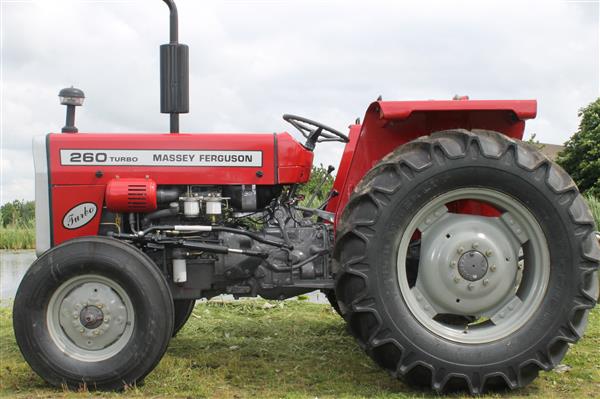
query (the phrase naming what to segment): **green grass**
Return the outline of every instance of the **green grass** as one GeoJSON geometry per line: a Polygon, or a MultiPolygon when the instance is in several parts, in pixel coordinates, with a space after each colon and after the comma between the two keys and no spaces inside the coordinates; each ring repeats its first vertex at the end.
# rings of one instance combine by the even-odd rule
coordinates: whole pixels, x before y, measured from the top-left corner
{"type": "Polygon", "coordinates": [[[0,227],[0,249],[8,249],[12,250],[29,249],[35,248],[35,228],[32,226],[8,226],[6,227],[0,227]]]}
{"type": "Polygon", "coordinates": [[[585,197],[588,203],[589,207],[596,222],[597,227],[600,229],[600,199],[597,198],[591,195],[585,195],[585,197]]]}
{"type": "MultiPolygon", "coordinates": [[[[36,398],[59,397],[75,398],[90,397],[140,397],[281,398],[356,398],[365,397],[388,398],[427,398],[436,396],[426,391],[417,391],[390,377],[373,363],[346,333],[343,321],[327,306],[298,301],[288,301],[267,309],[262,301],[249,300],[232,303],[213,302],[200,304],[195,308],[192,318],[176,338],[171,341],[168,351],[156,369],[147,377],[145,385],[133,388],[121,394],[116,393],[70,392],[49,387],[24,362],[16,345],[12,330],[10,309],[0,308],[0,345],[1,349],[0,396],[36,398]]],[[[566,373],[544,372],[530,387],[508,394],[497,393],[488,397],[569,398],[597,397],[600,389],[600,308],[591,313],[589,326],[585,338],[571,349],[562,363],[572,367],[566,373]]],[[[451,397],[468,397],[458,394],[451,397]]]]}

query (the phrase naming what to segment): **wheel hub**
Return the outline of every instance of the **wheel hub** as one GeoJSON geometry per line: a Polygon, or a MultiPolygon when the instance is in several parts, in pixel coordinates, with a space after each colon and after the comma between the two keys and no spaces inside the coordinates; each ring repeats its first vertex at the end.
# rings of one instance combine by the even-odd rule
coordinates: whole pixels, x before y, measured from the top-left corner
{"type": "Polygon", "coordinates": [[[466,252],[459,258],[458,265],[458,269],[460,276],[464,279],[471,281],[477,281],[482,279],[487,274],[488,268],[488,261],[485,255],[476,250],[471,250],[466,252]]]}
{"type": "Polygon", "coordinates": [[[95,306],[91,305],[83,308],[80,313],[80,321],[82,325],[86,328],[90,329],[94,329],[98,327],[102,324],[104,319],[104,315],[101,309],[95,306]]]}
{"type": "Polygon", "coordinates": [[[492,312],[504,302],[506,298],[510,297],[518,275],[518,257],[519,243],[511,236],[501,219],[470,215],[453,214],[436,211],[418,228],[422,231],[419,270],[419,275],[414,288],[417,299],[423,304],[423,308],[431,314],[449,314],[471,316],[482,316],[492,312]]]}
{"type": "Polygon", "coordinates": [[[126,343],[131,335],[134,318],[132,303],[127,294],[120,286],[113,281],[105,277],[96,275],[82,275],[65,282],[53,295],[48,306],[48,325],[50,334],[69,356],[85,361],[95,361],[109,357],[118,352],[126,343]]]}
{"type": "Polygon", "coordinates": [[[537,310],[548,286],[550,265],[548,246],[544,233],[536,219],[526,207],[514,198],[496,190],[478,187],[467,187],[454,190],[438,196],[427,203],[415,214],[403,233],[398,249],[398,281],[403,298],[414,317],[429,330],[440,336],[457,342],[470,343],[492,342],[514,332],[527,322],[537,310]],[[497,217],[450,213],[445,205],[459,200],[471,200],[480,201],[491,205],[502,213],[497,217]],[[415,230],[420,233],[418,273],[414,281],[414,265],[407,264],[407,256],[414,241],[415,230]]]}

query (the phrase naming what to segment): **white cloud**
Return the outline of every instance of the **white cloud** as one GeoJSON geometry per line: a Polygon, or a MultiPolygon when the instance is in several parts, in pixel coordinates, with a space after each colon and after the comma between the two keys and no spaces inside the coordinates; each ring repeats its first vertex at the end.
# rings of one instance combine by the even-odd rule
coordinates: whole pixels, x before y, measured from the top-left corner
{"type": "MultiPolygon", "coordinates": [[[[599,95],[598,3],[559,1],[370,1],[207,1],[179,0],[180,40],[190,46],[191,86],[191,114],[181,116],[182,131],[280,131],[289,129],[279,117],[284,113],[296,113],[316,119],[341,130],[363,113],[367,105],[381,93],[386,100],[449,98],[454,94],[468,94],[473,98],[538,98],[539,106],[538,119],[528,122],[528,132],[535,132],[541,141],[561,144],[578,128],[577,110],[599,95]]],[[[81,131],[110,132],[155,132],[168,130],[168,116],[159,114],[158,81],[158,46],[168,40],[168,11],[160,0],[146,1],[54,1],[2,2],[2,201],[18,198],[33,198],[33,169],[30,153],[31,136],[59,130],[64,122],[64,111],[57,101],[58,89],[71,84],[84,90],[87,97],[84,108],[78,109],[77,124],[81,131]]],[[[342,146],[324,145],[317,149],[316,162],[337,165],[342,146]]]]}

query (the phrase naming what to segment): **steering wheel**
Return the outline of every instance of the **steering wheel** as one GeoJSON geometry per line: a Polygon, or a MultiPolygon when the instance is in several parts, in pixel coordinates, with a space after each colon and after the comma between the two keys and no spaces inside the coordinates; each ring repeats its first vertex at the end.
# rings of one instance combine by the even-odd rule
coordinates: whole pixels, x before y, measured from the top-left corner
{"type": "Polygon", "coordinates": [[[337,130],[315,121],[299,116],[288,114],[284,114],[283,119],[299,130],[304,137],[308,139],[304,146],[311,151],[314,149],[317,142],[330,142],[334,141],[348,143],[349,141],[347,136],[337,130]]]}

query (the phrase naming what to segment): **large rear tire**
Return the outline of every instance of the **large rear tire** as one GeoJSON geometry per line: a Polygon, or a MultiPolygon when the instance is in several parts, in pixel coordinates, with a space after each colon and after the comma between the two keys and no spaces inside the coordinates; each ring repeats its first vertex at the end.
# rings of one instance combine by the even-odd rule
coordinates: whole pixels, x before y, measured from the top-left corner
{"type": "Polygon", "coordinates": [[[386,157],[367,174],[356,188],[340,220],[334,254],[337,269],[336,296],[351,332],[370,356],[382,367],[414,384],[427,386],[439,392],[458,389],[477,394],[489,389],[522,387],[535,379],[540,370],[551,370],[564,357],[570,344],[581,338],[598,294],[597,270],[600,259],[600,248],[594,234],[594,222],[587,206],[570,177],[533,147],[495,132],[452,130],[421,138],[401,147],[386,157]],[[472,215],[452,213],[457,204],[468,205],[470,200],[472,215]]]}
{"type": "Polygon", "coordinates": [[[69,241],[46,252],[31,265],[18,288],[13,309],[13,319],[16,341],[25,359],[36,373],[49,383],[58,387],[65,385],[73,389],[85,387],[89,389],[117,390],[140,383],[161,359],[168,345],[173,328],[173,301],[165,278],[149,258],[135,247],[114,239],[99,237],[87,237],[69,241]]]}

